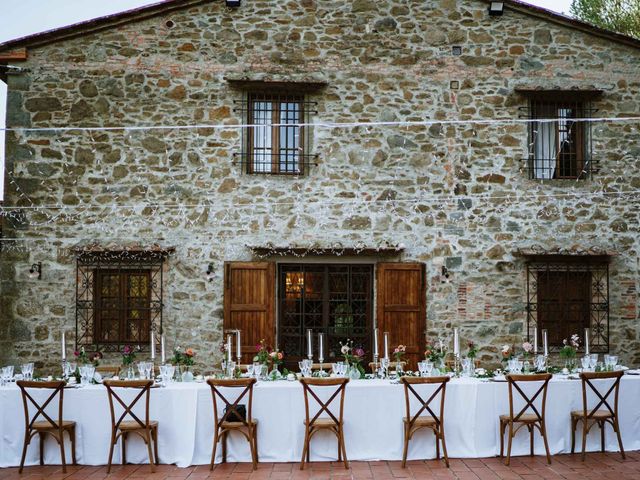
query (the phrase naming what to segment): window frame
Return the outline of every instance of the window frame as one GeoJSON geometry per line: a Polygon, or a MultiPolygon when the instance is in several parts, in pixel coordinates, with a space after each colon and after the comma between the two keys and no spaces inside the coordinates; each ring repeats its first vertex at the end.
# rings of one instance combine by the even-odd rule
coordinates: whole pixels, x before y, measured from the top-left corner
{"type": "MultiPolygon", "coordinates": [[[[609,283],[609,257],[597,255],[536,255],[528,258],[526,265],[526,303],[525,307],[526,315],[528,338],[532,340],[534,328],[538,327],[539,335],[542,327],[539,323],[539,314],[541,305],[540,298],[539,279],[538,274],[546,272],[566,272],[571,273],[582,272],[590,274],[590,298],[587,324],[590,331],[590,346],[592,352],[605,353],[609,352],[609,341],[610,337],[609,326],[609,283]]],[[[549,341],[549,352],[558,352],[562,347],[560,338],[558,342],[549,341]]],[[[585,331],[575,331],[568,334],[576,333],[582,338],[585,331]]],[[[562,304],[571,304],[569,300],[562,304]]],[[[554,336],[550,335],[550,339],[554,336]]]]}
{"type": "Polygon", "coordinates": [[[76,348],[84,347],[88,349],[104,352],[120,352],[125,345],[139,346],[141,351],[148,352],[150,348],[150,336],[152,331],[156,338],[156,346],[162,333],[164,304],[163,300],[164,264],[166,258],[174,249],[164,250],[138,251],[80,251],[76,253],[76,348]],[[128,283],[130,276],[141,273],[148,275],[148,298],[141,310],[146,311],[147,319],[143,320],[148,329],[137,341],[126,335],[126,330],[130,308],[128,292],[128,283]],[[103,315],[105,310],[101,308],[102,293],[98,290],[102,283],[101,277],[110,271],[119,276],[118,297],[115,303],[119,325],[119,334],[117,339],[105,341],[101,339],[103,315]]]}

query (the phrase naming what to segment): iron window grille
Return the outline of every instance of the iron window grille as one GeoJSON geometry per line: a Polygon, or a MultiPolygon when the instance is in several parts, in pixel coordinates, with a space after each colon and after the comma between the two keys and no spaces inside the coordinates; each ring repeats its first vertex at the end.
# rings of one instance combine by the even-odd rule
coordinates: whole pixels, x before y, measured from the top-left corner
{"type": "Polygon", "coordinates": [[[528,142],[528,155],[525,160],[529,178],[534,179],[586,179],[597,172],[593,155],[592,128],[591,122],[579,120],[591,118],[597,111],[588,98],[567,95],[567,99],[557,92],[552,95],[536,95],[529,98],[528,106],[521,108],[522,116],[536,121],[529,123],[528,142]]]}
{"type": "Polygon", "coordinates": [[[528,337],[532,338],[535,326],[540,331],[545,328],[548,333],[549,348],[551,352],[558,352],[563,346],[563,339],[568,339],[573,333],[578,334],[582,340],[587,327],[590,332],[590,347],[592,352],[609,352],[609,276],[608,259],[599,257],[578,257],[556,258],[551,256],[547,258],[539,257],[532,258],[527,265],[527,302],[526,306],[528,337]]]}
{"type": "Polygon", "coordinates": [[[242,130],[242,151],[234,154],[235,162],[241,164],[243,171],[249,174],[305,175],[310,165],[316,165],[317,156],[311,154],[311,128],[299,124],[309,124],[311,114],[317,114],[316,103],[306,100],[304,95],[246,92],[242,100],[236,102],[235,112],[240,113],[248,126],[242,130]]]}
{"type": "Polygon", "coordinates": [[[137,252],[133,255],[120,252],[80,252],[77,257],[76,286],[76,345],[104,352],[120,352],[125,345],[138,345],[141,351],[150,351],[150,334],[156,335],[158,340],[162,330],[163,300],[163,266],[166,253],[161,251],[137,252]]]}

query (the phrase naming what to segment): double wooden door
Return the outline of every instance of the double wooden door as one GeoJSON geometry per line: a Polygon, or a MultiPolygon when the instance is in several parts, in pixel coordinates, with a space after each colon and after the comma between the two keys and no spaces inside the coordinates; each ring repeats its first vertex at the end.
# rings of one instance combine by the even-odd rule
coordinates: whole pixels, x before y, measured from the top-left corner
{"type": "Polygon", "coordinates": [[[373,276],[373,265],[315,264],[287,264],[278,266],[272,262],[229,262],[225,264],[224,315],[224,330],[241,329],[243,363],[252,361],[257,342],[264,339],[267,344],[281,348],[288,359],[289,366],[296,367],[295,362],[306,354],[305,336],[307,327],[314,330],[314,355],[317,361],[317,333],[323,331],[327,336],[326,361],[339,360],[339,342],[353,339],[355,345],[365,349],[367,363],[372,357],[373,328],[375,324],[379,332],[379,352],[383,354],[383,332],[388,331],[390,335],[390,350],[401,343],[407,347],[406,359],[413,370],[424,349],[426,306],[426,284],[424,263],[377,263],[373,276]],[[276,290],[278,290],[278,315],[276,319],[276,290]],[[375,291],[375,321],[373,313],[374,287],[375,291]],[[279,336],[276,340],[276,324],[279,336]]]}

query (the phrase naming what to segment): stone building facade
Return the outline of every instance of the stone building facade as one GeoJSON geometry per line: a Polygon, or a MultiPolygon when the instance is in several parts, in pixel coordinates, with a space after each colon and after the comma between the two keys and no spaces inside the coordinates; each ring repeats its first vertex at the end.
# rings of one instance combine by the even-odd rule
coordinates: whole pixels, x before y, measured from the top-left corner
{"type": "MultiPolygon", "coordinates": [[[[551,304],[558,300],[572,329],[583,321],[567,310],[586,307],[595,348],[619,353],[626,364],[640,363],[638,320],[638,239],[639,139],[637,122],[556,122],[549,136],[556,161],[564,138],[580,144],[578,171],[562,175],[559,168],[538,162],[545,123],[524,121],[569,109],[569,116],[637,117],[640,103],[640,43],[514,2],[507,2],[502,16],[489,16],[484,0],[302,0],[298,1],[244,0],[239,8],[227,8],[224,1],[172,2],[1,45],[0,55],[26,48],[26,59],[6,62],[20,69],[2,69],[8,88],[5,200],[0,258],[0,363],[33,359],[51,366],[58,363],[61,331],[72,345],[93,317],[79,314],[82,287],[95,288],[95,265],[83,269],[80,260],[106,251],[105,263],[162,252],[160,313],[168,348],[193,346],[201,368],[220,362],[225,312],[225,273],[230,276],[228,261],[272,263],[277,294],[287,265],[369,265],[365,336],[370,336],[379,297],[380,262],[409,262],[425,265],[419,303],[425,307],[427,337],[450,338],[452,327],[460,327],[462,340],[474,340],[484,361],[496,361],[502,344],[519,344],[532,332],[541,304],[530,295],[537,287],[551,304]],[[295,132],[293,157],[304,174],[271,175],[251,166],[257,147],[244,123],[257,121],[250,98],[255,91],[305,103],[298,120],[312,124],[295,132]],[[553,294],[556,279],[543,282],[539,273],[558,263],[588,265],[588,282],[566,273],[561,281],[586,285],[588,299],[575,288],[566,302],[553,294]],[[29,266],[42,264],[42,280],[28,277],[29,266]],[[134,128],[145,126],[195,126],[199,128],[134,128]],[[595,282],[605,298],[595,300],[595,282]]],[[[274,322],[280,325],[284,298],[270,298],[274,322]]],[[[392,343],[415,341],[397,333],[392,343]]],[[[273,340],[283,347],[282,330],[273,340]]]]}

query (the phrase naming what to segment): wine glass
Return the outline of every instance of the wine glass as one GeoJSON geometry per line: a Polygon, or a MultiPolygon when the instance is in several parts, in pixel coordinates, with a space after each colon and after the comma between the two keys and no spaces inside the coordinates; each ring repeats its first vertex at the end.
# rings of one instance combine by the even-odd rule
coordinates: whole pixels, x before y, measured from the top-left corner
{"type": "Polygon", "coordinates": [[[151,362],[145,362],[145,378],[148,379],[153,380],[154,376],[154,364],[151,362]]]}
{"type": "Polygon", "coordinates": [[[33,371],[34,364],[32,363],[21,364],[21,371],[25,380],[30,380],[32,379],[33,371]]]}
{"type": "Polygon", "coordinates": [[[594,354],[590,354],[589,359],[590,357],[590,369],[595,370],[596,367],[598,363],[599,357],[598,359],[599,355],[596,353],[594,354]]]}
{"type": "Polygon", "coordinates": [[[546,366],[546,360],[544,356],[545,355],[538,355],[536,358],[536,371],[540,372],[545,370],[546,366]]]}
{"type": "Polygon", "coordinates": [[[146,378],[145,375],[146,366],[146,362],[142,361],[141,361],[137,363],[137,367],[138,369],[140,378],[142,379],[146,378]]]}
{"type": "Polygon", "coordinates": [[[463,374],[465,376],[470,376],[470,368],[471,362],[469,358],[465,357],[466,358],[462,358],[461,362],[463,374]]]}
{"type": "Polygon", "coordinates": [[[433,362],[429,361],[425,363],[425,370],[426,376],[431,376],[431,374],[433,370],[434,365],[433,362]]]}
{"type": "Polygon", "coordinates": [[[589,356],[585,356],[581,358],[581,363],[583,371],[585,371],[589,370],[591,360],[589,356]]]}

